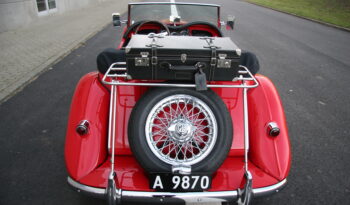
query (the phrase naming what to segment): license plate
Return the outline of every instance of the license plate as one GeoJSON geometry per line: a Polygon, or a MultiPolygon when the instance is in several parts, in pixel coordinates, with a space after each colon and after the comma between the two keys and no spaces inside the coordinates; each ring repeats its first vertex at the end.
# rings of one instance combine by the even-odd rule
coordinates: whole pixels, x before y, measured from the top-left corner
{"type": "Polygon", "coordinates": [[[151,174],[150,177],[150,188],[158,191],[179,192],[184,192],[195,191],[197,192],[209,189],[211,186],[211,176],[203,174],[185,175],[179,175],[167,173],[159,173],[155,174],[151,174]]]}

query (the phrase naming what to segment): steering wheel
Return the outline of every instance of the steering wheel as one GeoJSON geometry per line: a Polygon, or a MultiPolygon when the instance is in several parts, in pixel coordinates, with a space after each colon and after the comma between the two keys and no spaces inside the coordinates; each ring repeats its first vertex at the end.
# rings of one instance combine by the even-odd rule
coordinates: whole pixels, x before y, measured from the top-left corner
{"type": "Polygon", "coordinates": [[[159,25],[165,29],[167,33],[167,35],[170,35],[170,31],[168,27],[163,23],[159,21],[146,21],[142,23],[136,28],[135,33],[136,34],[137,34],[142,26],[146,24],[155,24],[159,25]]]}

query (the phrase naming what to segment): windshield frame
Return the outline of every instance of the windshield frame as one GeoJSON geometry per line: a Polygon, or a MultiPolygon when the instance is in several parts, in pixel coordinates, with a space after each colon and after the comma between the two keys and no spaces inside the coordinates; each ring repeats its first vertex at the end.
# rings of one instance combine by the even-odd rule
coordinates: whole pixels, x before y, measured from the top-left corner
{"type": "Polygon", "coordinates": [[[129,27],[131,24],[131,17],[130,15],[131,11],[131,7],[135,5],[188,5],[201,6],[205,6],[216,7],[217,9],[217,25],[220,29],[221,24],[220,15],[220,5],[216,4],[197,3],[192,3],[178,2],[134,2],[128,4],[128,15],[127,26],[129,27]]]}

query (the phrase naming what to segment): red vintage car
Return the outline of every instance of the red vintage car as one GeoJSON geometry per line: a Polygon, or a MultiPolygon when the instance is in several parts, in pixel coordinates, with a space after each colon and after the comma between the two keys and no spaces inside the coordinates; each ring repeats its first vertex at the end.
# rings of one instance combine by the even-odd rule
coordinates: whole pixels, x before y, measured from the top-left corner
{"type": "Polygon", "coordinates": [[[208,202],[250,204],[252,198],[276,193],[286,185],[291,163],[290,145],[284,111],[280,98],[274,85],[268,77],[258,74],[259,64],[255,54],[239,49],[228,37],[224,37],[220,29],[223,25],[228,29],[233,29],[234,19],[231,15],[226,22],[220,20],[220,6],[212,4],[172,3],[130,3],[128,9],[128,19],[121,22],[119,14],[113,14],[113,22],[115,26],[126,24],[119,48],[107,49],[98,55],[97,60],[98,70],[82,77],[77,86],[72,101],[66,137],[65,152],[65,160],[68,173],[68,183],[79,192],[106,199],[109,204],[179,204],[208,202]]]}

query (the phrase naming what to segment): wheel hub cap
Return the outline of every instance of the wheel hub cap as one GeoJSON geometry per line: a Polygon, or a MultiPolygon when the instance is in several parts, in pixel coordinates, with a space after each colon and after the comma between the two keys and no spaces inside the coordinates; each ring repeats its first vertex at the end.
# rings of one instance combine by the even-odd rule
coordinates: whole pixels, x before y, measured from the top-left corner
{"type": "Polygon", "coordinates": [[[190,140],[193,136],[194,132],[196,129],[196,127],[192,125],[192,123],[188,120],[184,118],[180,118],[172,121],[168,129],[170,137],[171,137],[176,141],[180,142],[184,142],[190,140]]]}

